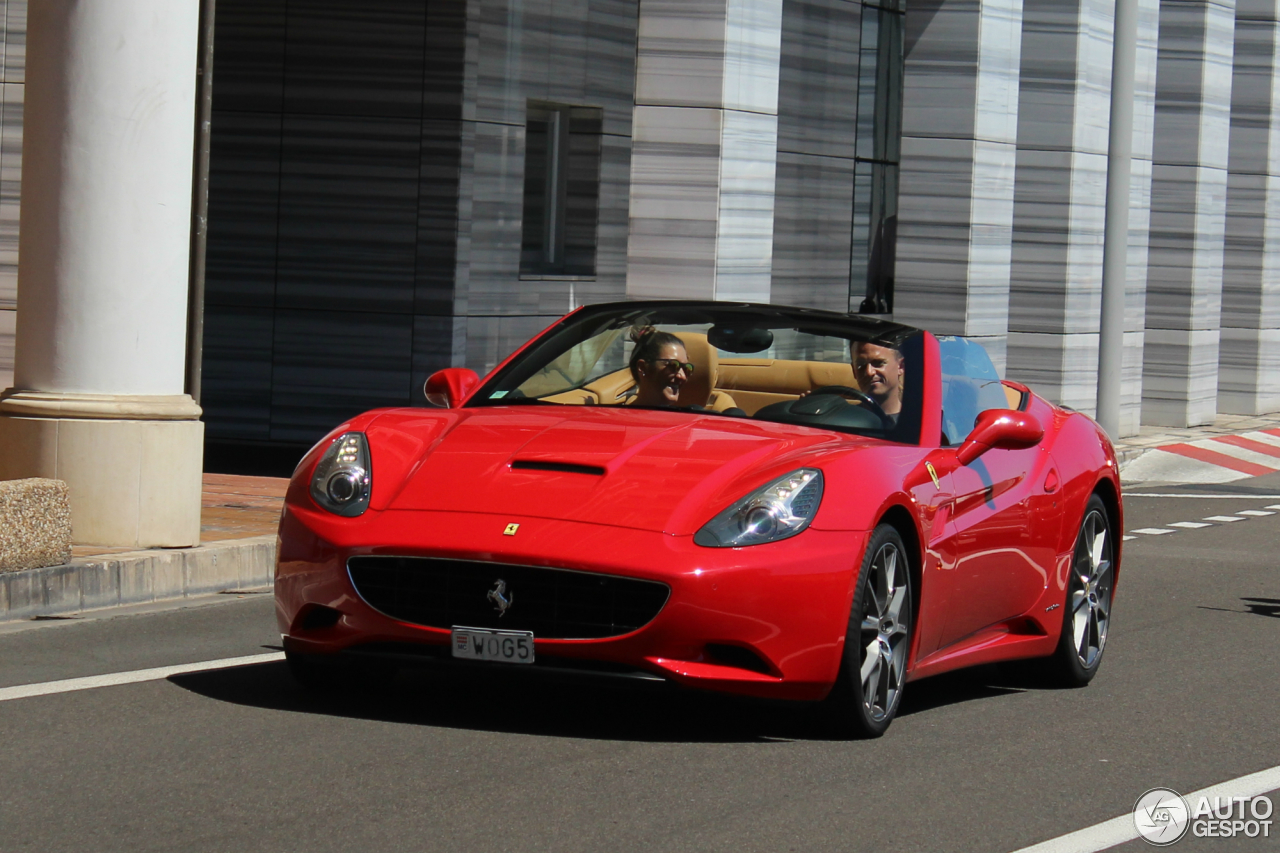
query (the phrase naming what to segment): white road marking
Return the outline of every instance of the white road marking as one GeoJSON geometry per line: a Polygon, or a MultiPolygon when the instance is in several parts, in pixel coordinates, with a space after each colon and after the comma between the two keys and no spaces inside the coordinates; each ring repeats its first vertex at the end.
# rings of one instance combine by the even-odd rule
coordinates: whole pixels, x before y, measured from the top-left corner
{"type": "MultiPolygon", "coordinates": [[[[1014,853],[1096,853],[1141,837],[1134,824],[1131,812],[1096,825],[1031,846],[1020,849],[1014,853]]],[[[1194,809],[1200,798],[1228,797],[1232,796],[1253,797],[1280,788],[1280,765],[1184,795],[1190,806],[1194,809]]]]}
{"type": "Polygon", "coordinates": [[[1149,535],[1161,535],[1176,532],[1172,530],[1160,528],[1142,528],[1131,530],[1131,533],[1149,535]]]}
{"type": "Polygon", "coordinates": [[[1280,459],[1267,454],[1213,439],[1204,439],[1188,442],[1191,446],[1208,450],[1274,470],[1280,465],[1280,459]]]}
{"type": "MultiPolygon", "coordinates": [[[[1223,494],[1167,493],[1145,493],[1124,491],[1124,499],[1145,497],[1150,498],[1212,499],[1225,499],[1248,500],[1256,499],[1263,500],[1269,500],[1280,499],[1280,495],[1223,494]]],[[[1267,507],[1269,509],[1280,509],[1280,504],[1267,507]]]]}
{"type": "Polygon", "coordinates": [[[1122,541],[1128,541],[1133,540],[1138,538],[1138,537],[1130,535],[1126,535],[1122,537],[1122,541]]]}
{"type": "MultiPolygon", "coordinates": [[[[1194,484],[1221,484],[1246,479],[1248,474],[1153,447],[1123,467],[1121,472],[1122,482],[1140,487],[1142,483],[1194,484]]],[[[1267,470],[1275,469],[1277,464],[1273,464],[1267,470]]],[[[1280,460],[1271,460],[1275,463],[1280,460]]]]}
{"type": "Polygon", "coordinates": [[[1275,510],[1280,510],[1280,504],[1275,504],[1277,505],[1270,505],[1265,508],[1275,510]]]}
{"type": "Polygon", "coordinates": [[[1226,523],[1247,519],[1236,516],[1210,516],[1212,517],[1207,517],[1203,520],[1226,523]]]}
{"type": "Polygon", "coordinates": [[[1248,432],[1243,434],[1243,437],[1263,443],[1276,446],[1280,446],[1280,436],[1276,436],[1262,431],[1248,432]]]}
{"type": "Polygon", "coordinates": [[[1169,527],[1173,527],[1189,529],[1199,529],[1213,526],[1213,525],[1201,522],[1175,522],[1167,524],[1169,527]]]}
{"type": "Polygon", "coordinates": [[[1275,512],[1259,510],[1245,510],[1236,512],[1236,514],[1244,516],[1260,517],[1274,515],[1275,512]]]}
{"type": "Polygon", "coordinates": [[[39,696],[166,679],[176,675],[279,661],[285,657],[281,651],[262,654],[116,673],[0,688],[0,701],[6,701],[39,696]]]}

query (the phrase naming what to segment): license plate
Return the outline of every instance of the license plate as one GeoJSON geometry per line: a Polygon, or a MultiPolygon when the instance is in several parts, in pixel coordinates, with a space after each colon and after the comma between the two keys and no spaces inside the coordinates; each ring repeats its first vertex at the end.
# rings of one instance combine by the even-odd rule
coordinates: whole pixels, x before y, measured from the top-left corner
{"type": "Polygon", "coordinates": [[[453,627],[452,632],[452,657],[464,659],[522,664],[532,664],[534,660],[534,636],[532,632],[503,631],[461,627],[453,627]]]}

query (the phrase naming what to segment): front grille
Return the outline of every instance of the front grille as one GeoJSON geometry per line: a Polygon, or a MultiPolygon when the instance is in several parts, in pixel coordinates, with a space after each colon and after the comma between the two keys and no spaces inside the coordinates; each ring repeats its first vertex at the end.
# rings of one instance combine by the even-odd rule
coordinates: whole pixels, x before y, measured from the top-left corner
{"type": "Polygon", "coordinates": [[[588,639],[618,636],[640,628],[654,618],[668,599],[669,587],[663,583],[576,571],[438,558],[359,556],[348,559],[348,570],[355,589],[366,602],[384,614],[401,621],[437,628],[463,626],[534,632],[535,637],[554,639],[588,639]],[[510,607],[501,615],[488,593],[495,591],[502,580],[510,607]]]}

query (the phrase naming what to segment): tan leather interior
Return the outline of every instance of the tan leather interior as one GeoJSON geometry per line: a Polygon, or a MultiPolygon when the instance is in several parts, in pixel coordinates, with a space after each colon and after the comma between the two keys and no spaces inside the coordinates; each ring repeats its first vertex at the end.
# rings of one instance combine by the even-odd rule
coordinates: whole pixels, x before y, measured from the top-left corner
{"type": "Polygon", "coordinates": [[[622,368],[599,378],[584,386],[584,389],[595,396],[595,401],[603,405],[613,405],[624,402],[623,397],[636,385],[628,367],[622,368]]]}
{"type": "Polygon", "coordinates": [[[1007,385],[1003,385],[1003,389],[1008,403],[1008,408],[1016,410],[1020,409],[1023,403],[1023,393],[1007,385]]]}
{"type": "Polygon", "coordinates": [[[679,403],[683,406],[703,406],[718,412],[737,406],[733,397],[721,390],[716,390],[719,386],[719,362],[717,350],[709,344],[705,335],[696,333],[682,333],[678,335],[684,343],[688,359],[696,367],[681,390],[679,403]]]}
{"type": "MultiPolygon", "coordinates": [[[[684,341],[688,358],[696,367],[681,393],[681,405],[704,406],[718,412],[737,406],[750,415],[771,403],[797,399],[800,394],[820,387],[836,385],[858,388],[852,368],[848,362],[814,362],[794,360],[751,358],[721,358],[703,334],[684,332],[678,336],[684,341]]],[[[557,403],[610,405],[625,402],[635,384],[628,369],[624,368],[599,378],[584,387],[545,398],[557,403]]]]}
{"type": "Polygon", "coordinates": [[[564,405],[596,405],[599,401],[599,396],[585,389],[572,389],[563,393],[545,396],[539,399],[564,405]]]}
{"type": "MultiPolygon", "coordinates": [[[[724,391],[716,389],[718,370],[718,352],[708,342],[705,335],[694,333],[682,333],[678,335],[684,343],[688,360],[696,367],[681,390],[680,401],[681,406],[703,406],[718,412],[737,406],[733,397],[724,391]]],[[[623,368],[598,379],[579,389],[544,398],[556,403],[609,405],[626,402],[628,393],[636,386],[628,368],[623,368]]]]}
{"type": "MultiPolygon", "coordinates": [[[[695,372],[681,391],[681,405],[706,407],[718,412],[737,406],[752,416],[765,405],[797,399],[802,393],[826,386],[858,387],[851,364],[843,362],[816,362],[793,360],[729,357],[721,359],[716,349],[708,343],[705,334],[681,333],[689,360],[695,364],[695,372]]],[[[556,403],[588,405],[613,405],[627,402],[635,384],[628,368],[624,368],[599,378],[583,387],[545,398],[556,403]]],[[[1001,385],[1009,409],[1020,409],[1025,403],[1024,393],[1012,387],[1001,385]]],[[[960,377],[948,377],[944,384],[944,399],[962,389],[952,387],[958,384],[969,386],[973,382],[960,377]]],[[[963,396],[972,397],[971,406],[976,406],[977,391],[975,387],[963,396]]],[[[963,424],[943,424],[959,432],[964,430],[963,424]]]]}
{"type": "Polygon", "coordinates": [[[815,362],[792,360],[744,358],[726,358],[719,363],[718,387],[732,393],[739,407],[751,415],[767,404],[796,399],[803,393],[820,387],[836,385],[858,388],[852,367],[848,362],[815,362]]]}

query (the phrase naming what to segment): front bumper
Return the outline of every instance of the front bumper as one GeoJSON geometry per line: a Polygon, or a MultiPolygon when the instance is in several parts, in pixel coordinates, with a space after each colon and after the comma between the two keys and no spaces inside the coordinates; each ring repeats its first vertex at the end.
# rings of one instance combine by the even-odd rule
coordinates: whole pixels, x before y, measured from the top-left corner
{"type": "MultiPolygon", "coordinates": [[[[737,549],[702,548],[688,537],[583,523],[469,513],[382,511],[347,520],[306,507],[287,505],[282,517],[275,589],[278,624],[290,652],[320,655],[385,653],[389,658],[447,660],[451,632],[397,620],[374,609],[358,595],[347,571],[347,558],[365,554],[438,557],[568,569],[660,581],[672,589],[666,604],[652,621],[631,633],[603,639],[567,640],[535,638],[536,659],[544,667],[634,677],[655,676],[685,686],[767,698],[813,700],[825,697],[837,675],[856,574],[867,533],[813,530],[780,542],[737,549]],[[339,612],[323,620],[307,619],[319,606],[339,612]],[[504,534],[510,524],[520,525],[515,535],[504,534]]],[[[501,664],[467,664],[499,671],[525,668],[501,664]]]]}

